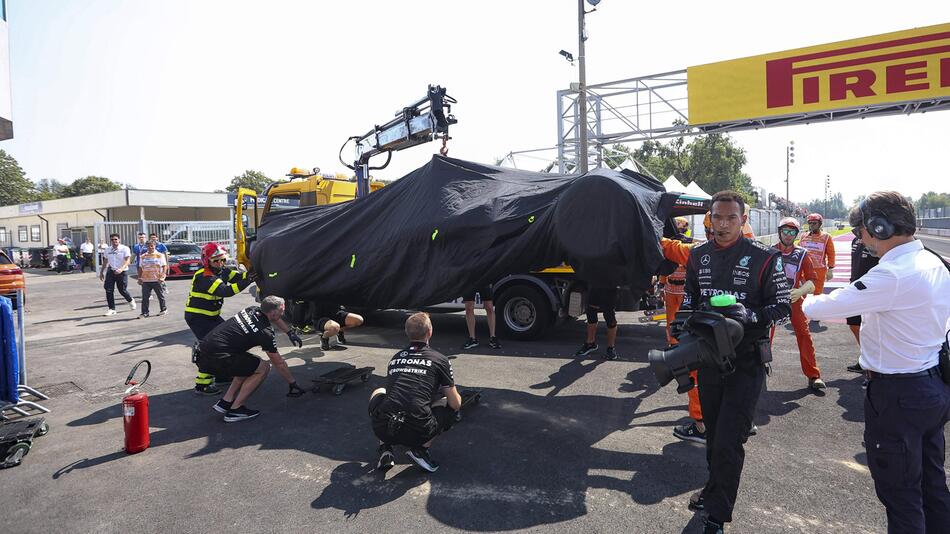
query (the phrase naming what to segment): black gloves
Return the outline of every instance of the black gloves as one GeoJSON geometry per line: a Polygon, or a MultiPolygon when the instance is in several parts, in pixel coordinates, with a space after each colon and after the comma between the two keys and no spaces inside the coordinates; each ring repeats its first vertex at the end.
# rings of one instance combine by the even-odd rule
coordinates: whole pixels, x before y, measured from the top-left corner
{"type": "Polygon", "coordinates": [[[302,396],[305,392],[305,390],[298,386],[298,385],[295,381],[289,385],[289,390],[286,397],[294,397],[294,398],[302,396]]]}
{"type": "Polygon", "coordinates": [[[713,308],[713,310],[720,313],[725,317],[735,320],[743,325],[758,324],[758,316],[751,310],[747,308],[741,303],[737,303],[726,307],[719,307],[713,308]]]}
{"type": "Polygon", "coordinates": [[[302,348],[303,342],[297,333],[295,329],[291,329],[291,330],[287,332],[288,337],[292,343],[298,347],[298,348],[302,348]]]}

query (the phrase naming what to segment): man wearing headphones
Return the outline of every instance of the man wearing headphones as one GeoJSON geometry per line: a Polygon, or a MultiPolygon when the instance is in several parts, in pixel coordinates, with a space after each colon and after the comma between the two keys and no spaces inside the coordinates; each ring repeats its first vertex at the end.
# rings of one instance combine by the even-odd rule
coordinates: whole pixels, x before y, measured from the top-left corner
{"type": "Polygon", "coordinates": [[[950,497],[945,474],[945,427],[950,415],[950,377],[942,377],[939,365],[940,351],[950,325],[950,266],[915,239],[916,220],[913,206],[898,192],[875,192],[850,213],[850,221],[854,232],[871,254],[879,258],[879,264],[853,283],[828,295],[807,296],[803,305],[803,312],[814,320],[862,315],[860,364],[868,379],[864,403],[865,425],[864,439],[869,467],[878,498],[886,508],[889,533],[929,533],[946,532],[950,521],[950,497]]]}

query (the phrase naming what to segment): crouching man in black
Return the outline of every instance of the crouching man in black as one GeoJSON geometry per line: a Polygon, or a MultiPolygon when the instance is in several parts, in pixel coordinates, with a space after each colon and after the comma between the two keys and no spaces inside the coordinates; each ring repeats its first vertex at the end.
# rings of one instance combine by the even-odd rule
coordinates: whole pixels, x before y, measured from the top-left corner
{"type": "Polygon", "coordinates": [[[446,356],[430,348],[428,343],[432,335],[432,325],[427,313],[416,313],[407,319],[405,328],[410,344],[394,356],[388,364],[386,386],[373,391],[369,404],[369,412],[374,433],[380,441],[377,469],[386,471],[394,466],[393,445],[401,445],[409,448],[407,454],[420,468],[434,473],[440,465],[430,457],[429,447],[436,436],[451,426],[461,405],[461,397],[455,386],[451,364],[446,356]]]}

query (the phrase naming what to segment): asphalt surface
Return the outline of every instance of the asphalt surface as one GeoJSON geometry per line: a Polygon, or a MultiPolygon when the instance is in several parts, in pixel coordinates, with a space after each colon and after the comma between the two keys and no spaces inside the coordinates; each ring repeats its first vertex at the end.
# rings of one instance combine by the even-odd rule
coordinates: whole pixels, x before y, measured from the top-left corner
{"type": "MultiPolygon", "coordinates": [[[[436,474],[425,474],[397,452],[397,467],[383,477],[373,471],[376,444],[367,421],[366,401],[392,354],[403,344],[403,311],[372,314],[363,328],[348,333],[349,349],[323,353],[315,336],[306,336],[304,349],[294,349],[279,335],[291,369],[301,384],[345,362],[377,368],[369,384],[352,386],[337,397],[325,392],[286,399],[286,384],[273,372],[248,404],[263,411],[259,419],[228,425],[210,407],[214,400],[192,394],[191,334],[181,316],[189,281],[169,281],[171,316],[142,319],[122,304],[118,316],[106,317],[101,283],[90,274],[51,275],[45,272],[28,274],[27,361],[29,383],[49,394],[51,433],[39,439],[20,467],[0,471],[5,490],[0,506],[5,532],[218,532],[222,531],[339,532],[546,531],[569,532],[698,532],[701,518],[686,508],[687,497],[705,482],[704,446],[672,438],[672,426],[686,421],[686,395],[677,395],[673,386],[659,388],[647,364],[646,350],[664,346],[662,327],[628,324],[632,316],[620,313],[619,361],[605,361],[597,354],[579,361],[570,356],[584,338],[581,321],[557,327],[541,342],[505,342],[502,351],[481,347],[463,353],[464,320],[461,314],[435,316],[433,347],[451,355],[458,383],[484,389],[481,403],[465,411],[463,421],[435,442],[432,453],[443,466],[436,474]],[[134,362],[147,357],[155,367],[145,389],[150,397],[151,448],[137,455],[125,455],[120,407],[124,379],[134,362]]],[[[801,373],[793,334],[782,329],[776,334],[774,371],[758,407],[759,434],[750,439],[734,521],[727,530],[735,533],[840,532],[884,532],[885,516],[875,497],[862,446],[863,416],[861,378],[843,369],[857,359],[857,346],[844,324],[822,324],[814,336],[828,392],[814,395],[801,373]]],[[[253,302],[244,293],[226,301],[226,316],[253,302]]]]}
{"type": "Polygon", "coordinates": [[[917,238],[923,242],[925,246],[938,253],[944,257],[950,259],[950,238],[946,237],[917,234],[917,238]]]}

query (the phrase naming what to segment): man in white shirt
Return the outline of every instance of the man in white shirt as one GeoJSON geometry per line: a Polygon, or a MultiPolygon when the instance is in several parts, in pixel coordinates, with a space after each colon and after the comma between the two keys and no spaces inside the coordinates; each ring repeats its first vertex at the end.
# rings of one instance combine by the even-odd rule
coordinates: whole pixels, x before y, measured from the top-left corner
{"type": "Polygon", "coordinates": [[[68,269],[69,255],[69,249],[63,238],[59,238],[57,244],[53,248],[56,261],[56,270],[57,274],[61,274],[68,269]]]}
{"type": "Polygon", "coordinates": [[[130,309],[135,310],[136,305],[132,297],[127,291],[128,269],[133,254],[127,246],[121,244],[119,234],[110,234],[110,240],[112,246],[106,249],[104,262],[100,271],[99,278],[104,281],[104,288],[106,292],[107,302],[109,308],[105,315],[110,316],[116,314],[114,298],[114,292],[116,285],[120,293],[128,302],[130,309]]]}
{"type": "Polygon", "coordinates": [[[856,235],[873,255],[880,258],[879,264],[848,286],[826,295],[807,297],[803,305],[805,315],[816,320],[861,315],[861,353],[859,361],[869,380],[865,398],[865,442],[869,467],[878,497],[885,506],[889,533],[945,533],[950,526],[950,500],[945,471],[945,426],[950,417],[950,386],[942,380],[938,365],[938,353],[946,335],[950,316],[950,272],[940,257],[924,248],[914,237],[916,222],[913,206],[897,192],[875,192],[851,212],[850,221],[856,235]]]}

